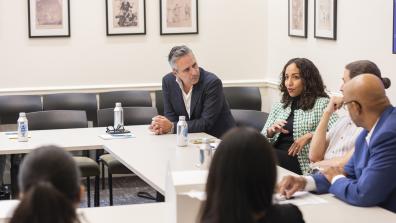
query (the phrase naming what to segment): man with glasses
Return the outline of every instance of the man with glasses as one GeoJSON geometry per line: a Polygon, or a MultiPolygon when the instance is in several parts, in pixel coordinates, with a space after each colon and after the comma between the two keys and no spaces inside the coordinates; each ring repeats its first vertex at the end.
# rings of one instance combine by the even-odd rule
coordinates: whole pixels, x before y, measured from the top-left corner
{"type": "Polygon", "coordinates": [[[162,81],[162,85],[164,104],[164,116],[158,116],[154,117],[149,129],[156,134],[174,133],[176,130],[176,124],[180,116],[185,116],[188,126],[188,132],[204,132],[219,138],[228,130],[236,125],[223,92],[222,82],[217,76],[199,67],[192,51],[186,46],[174,46],[169,54],[168,59],[173,71],[165,76],[162,81]]]}
{"type": "Polygon", "coordinates": [[[333,194],[338,198],[352,205],[367,207],[368,206],[380,206],[396,213],[396,175],[394,172],[396,169],[396,108],[391,105],[389,100],[386,95],[383,82],[376,76],[371,74],[364,74],[356,77],[344,85],[344,106],[346,106],[353,122],[358,126],[364,129],[357,138],[355,146],[355,151],[352,157],[343,169],[332,167],[325,168],[320,173],[304,177],[287,176],[283,178],[279,185],[279,192],[289,198],[298,190],[316,191],[318,193],[324,193],[329,192],[333,194]]]}

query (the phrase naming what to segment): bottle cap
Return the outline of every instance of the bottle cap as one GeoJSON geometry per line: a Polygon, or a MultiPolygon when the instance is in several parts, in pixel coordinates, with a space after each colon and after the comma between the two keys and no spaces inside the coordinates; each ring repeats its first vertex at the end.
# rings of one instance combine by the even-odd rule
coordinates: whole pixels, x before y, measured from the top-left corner
{"type": "Polygon", "coordinates": [[[185,121],[185,116],[179,116],[179,121],[185,121]]]}
{"type": "Polygon", "coordinates": [[[121,107],[121,102],[116,102],[116,107],[121,107]]]}
{"type": "Polygon", "coordinates": [[[26,113],[24,112],[20,112],[19,115],[21,117],[26,117],[26,113]]]}

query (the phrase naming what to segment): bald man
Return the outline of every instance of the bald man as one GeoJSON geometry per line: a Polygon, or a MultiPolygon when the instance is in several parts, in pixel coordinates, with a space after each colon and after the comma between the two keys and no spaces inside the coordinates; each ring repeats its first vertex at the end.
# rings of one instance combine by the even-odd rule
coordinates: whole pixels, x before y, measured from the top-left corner
{"type": "Polygon", "coordinates": [[[343,88],[344,96],[343,106],[345,106],[349,113],[353,122],[358,126],[364,129],[358,137],[355,146],[355,151],[352,157],[342,170],[334,167],[325,168],[321,173],[309,176],[285,176],[279,184],[280,193],[290,198],[296,191],[301,190],[314,191],[318,193],[325,193],[329,192],[333,194],[338,198],[348,203],[353,205],[366,207],[371,206],[380,206],[396,213],[396,109],[390,103],[386,95],[382,81],[374,75],[370,74],[363,74],[346,83],[343,88]]]}

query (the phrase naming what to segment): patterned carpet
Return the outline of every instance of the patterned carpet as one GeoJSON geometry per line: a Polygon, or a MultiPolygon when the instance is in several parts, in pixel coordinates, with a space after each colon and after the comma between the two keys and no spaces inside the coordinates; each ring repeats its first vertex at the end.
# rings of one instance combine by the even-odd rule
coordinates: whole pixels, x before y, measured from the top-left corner
{"type": "MultiPolygon", "coordinates": [[[[114,205],[136,204],[147,203],[152,203],[156,201],[138,197],[137,193],[141,191],[147,192],[154,196],[157,192],[137,176],[126,176],[124,177],[113,177],[113,201],[114,205]]],[[[106,188],[102,190],[102,185],[100,185],[100,206],[109,206],[109,191],[107,185],[107,180],[106,182],[106,188]]],[[[92,179],[91,184],[91,207],[93,205],[94,182],[92,179]]],[[[80,203],[80,207],[87,207],[86,196],[85,196],[83,201],[80,203]]],[[[85,181],[81,182],[86,185],[85,181]]]]}

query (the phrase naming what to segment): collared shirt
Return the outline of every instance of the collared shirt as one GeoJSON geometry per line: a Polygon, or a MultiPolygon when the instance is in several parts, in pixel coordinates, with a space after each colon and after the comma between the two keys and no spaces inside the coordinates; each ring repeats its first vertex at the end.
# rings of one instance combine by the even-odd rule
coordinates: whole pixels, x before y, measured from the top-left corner
{"type": "Polygon", "coordinates": [[[191,88],[188,93],[185,93],[184,89],[183,88],[183,84],[180,78],[176,77],[176,81],[178,84],[180,88],[182,93],[183,99],[185,106],[187,112],[190,118],[191,97],[192,95],[193,85],[191,88]]]}
{"type": "MultiPolygon", "coordinates": [[[[304,189],[304,190],[309,191],[316,191],[317,187],[315,182],[312,176],[304,176],[305,180],[306,178],[307,183],[304,189]]],[[[378,119],[373,126],[370,131],[365,138],[367,145],[369,145],[370,140],[373,133],[379,120],[380,119],[378,119]]],[[[346,177],[343,175],[337,175],[333,177],[331,184],[334,184],[338,179],[346,177]]]]}
{"type": "Polygon", "coordinates": [[[362,130],[362,128],[357,127],[352,121],[349,115],[345,115],[337,120],[336,124],[332,127],[328,133],[327,132],[326,138],[329,143],[324,156],[324,160],[328,160],[345,155],[346,153],[354,148],[356,139],[362,130]]]}

